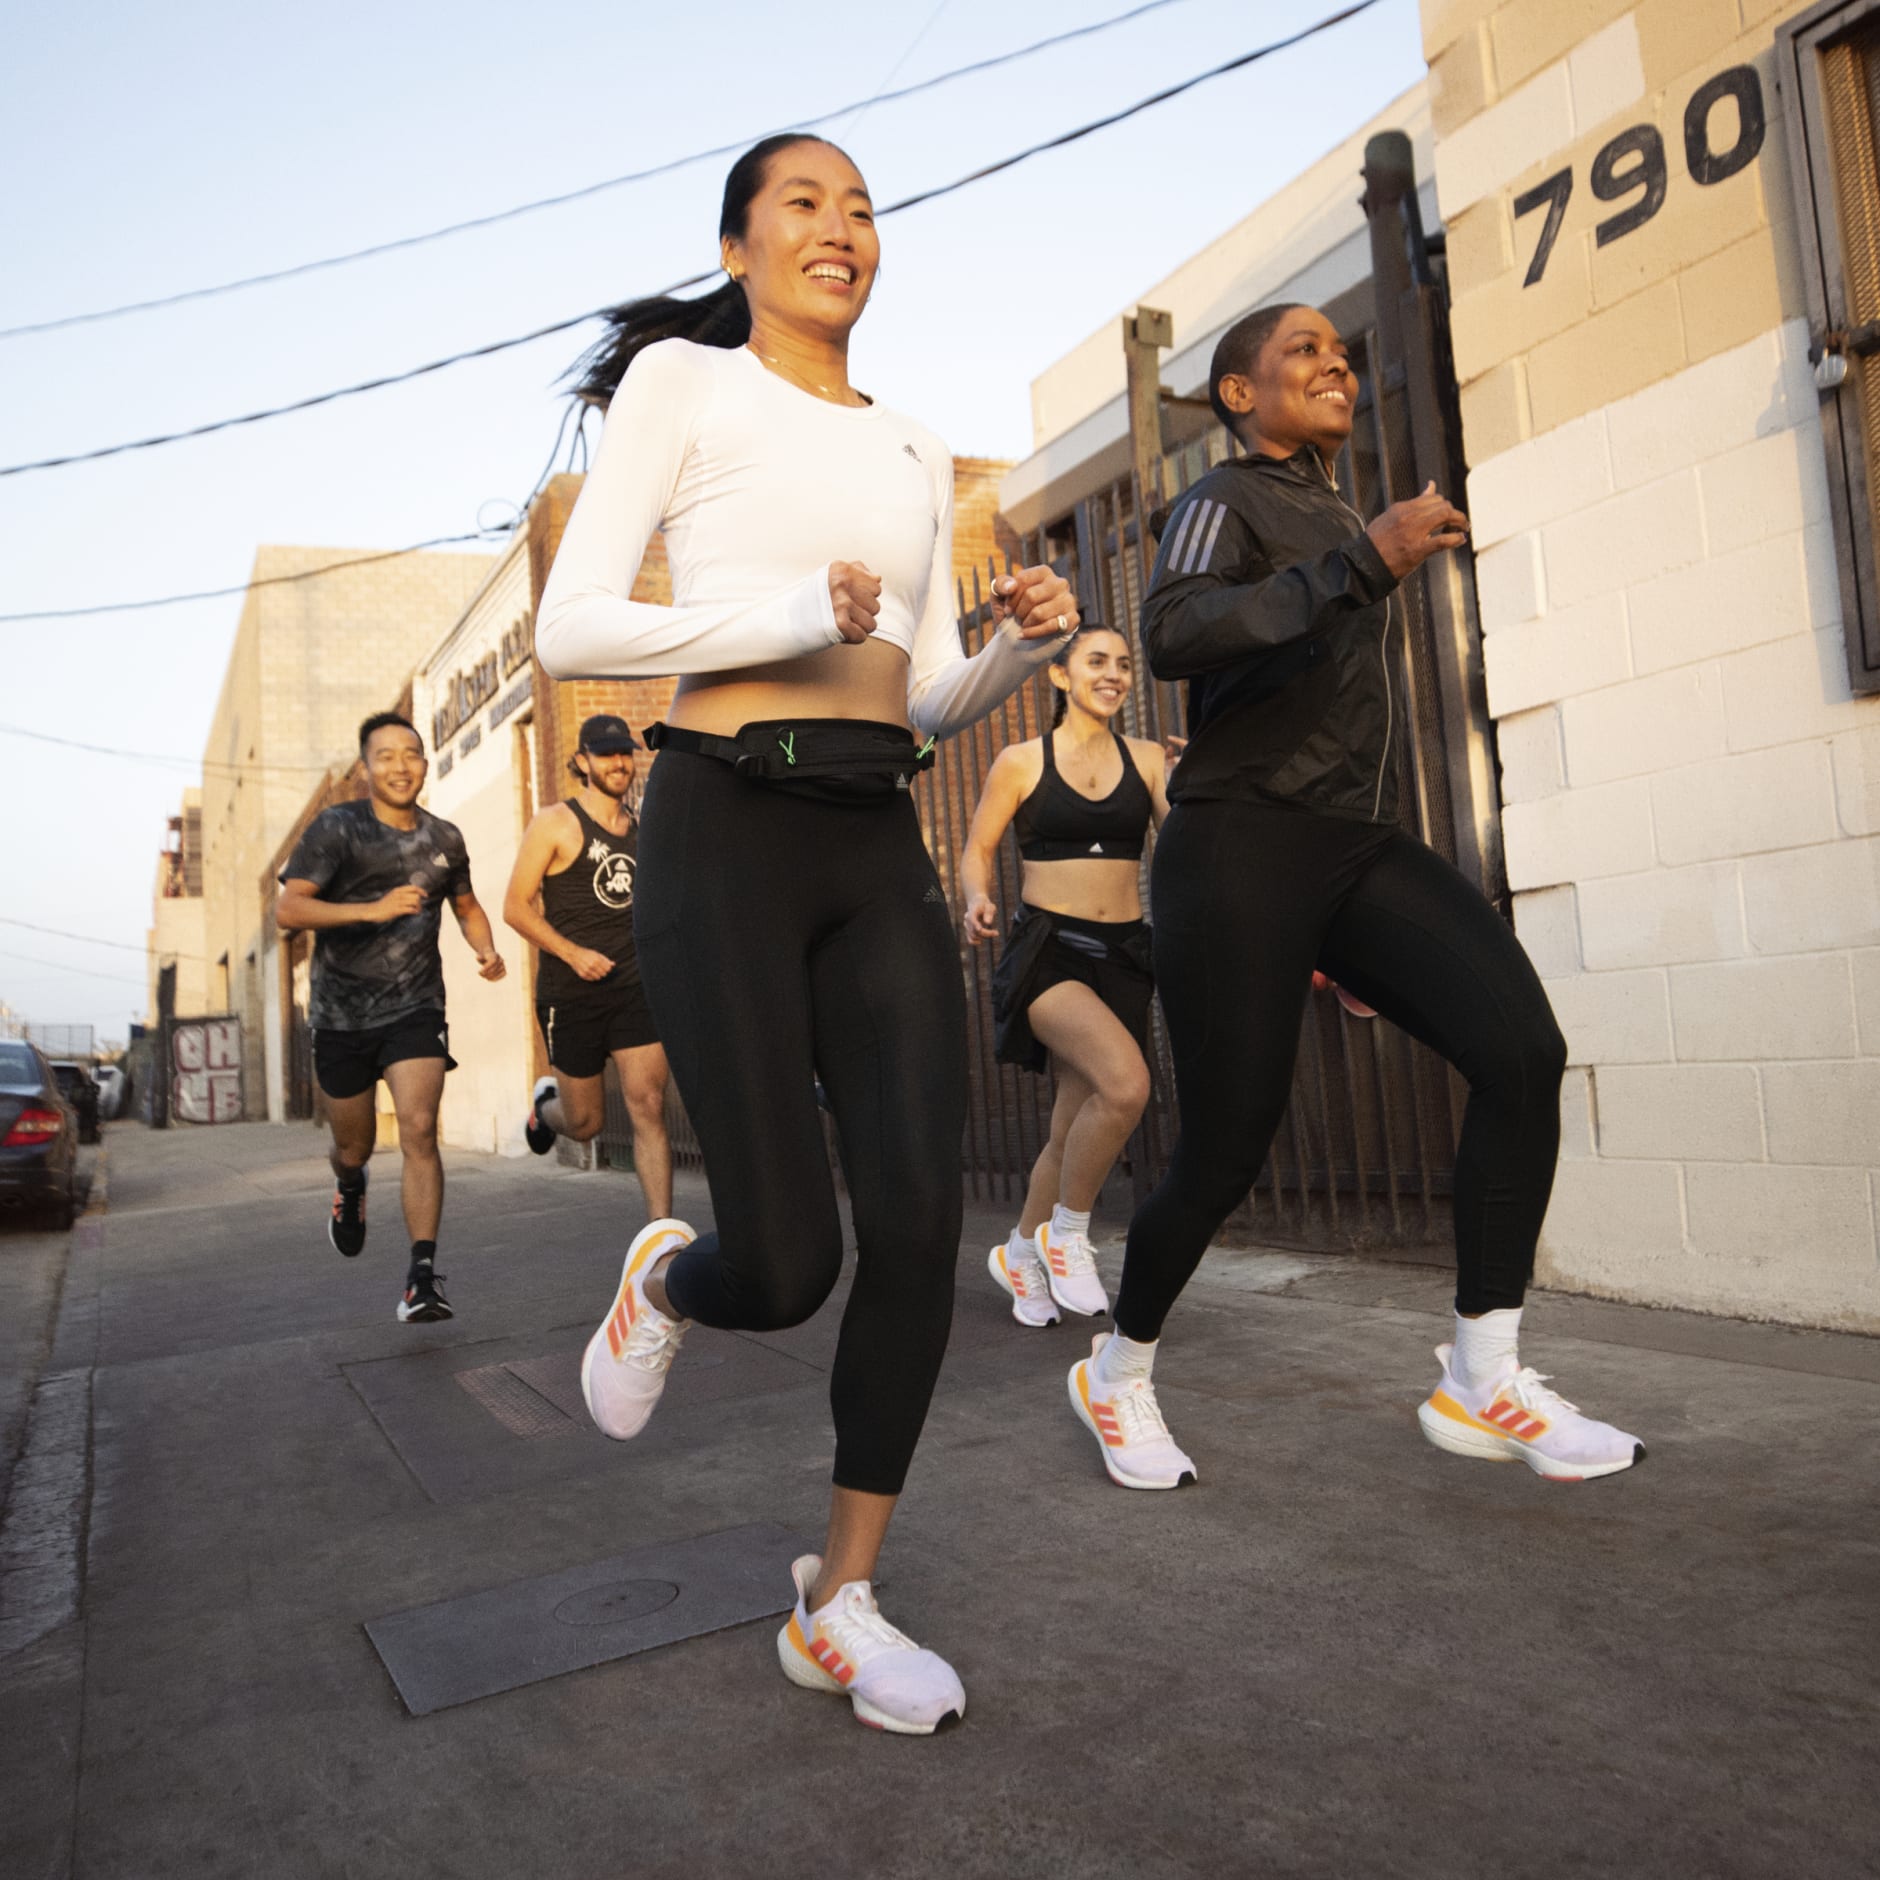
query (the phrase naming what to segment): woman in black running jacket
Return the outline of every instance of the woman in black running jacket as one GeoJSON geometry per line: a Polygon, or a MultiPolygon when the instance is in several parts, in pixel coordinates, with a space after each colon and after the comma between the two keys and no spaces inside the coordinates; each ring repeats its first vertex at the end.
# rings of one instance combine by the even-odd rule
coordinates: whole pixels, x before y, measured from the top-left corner
{"type": "Polygon", "coordinates": [[[1518,1324],[1557,1159],[1564,1044],[1539,979],[1507,923],[1458,872],[1397,825],[1397,741],[1404,733],[1397,584],[1428,558],[1465,543],[1467,520],[1433,486],[1367,524],[1339,495],[1332,466],[1350,431],[1357,384],[1338,333],[1316,309],[1282,305],[1249,315],[1223,335],[1210,370],[1210,401],[1247,451],[1194,484],[1169,511],[1142,616],[1142,641],[1156,677],[1186,681],[1189,744],[1169,783],[1172,810],[1153,860],[1154,964],[1174,1060],[1182,1128],[1169,1173],[1133,1219],[1111,1336],[1071,1371],[1072,1405],[1100,1440],[1111,1476],[1129,1487],[1174,1487],[1197,1472],[1162,1423],[1149,1377],[1163,1321],[1217,1230],[1257,1177],[1289,1098],[1297,1043],[1313,973],[1322,972],[1457,1066],[1471,1087],[1455,1166],[1456,1335],[1438,1351],[1444,1375],[1418,1416],[1429,1440],[1455,1453],[1526,1461],[1539,1475],[1575,1480],[1628,1467],[1643,1451],[1632,1436],[1582,1416],[1517,1361],[1518,1324]]]}

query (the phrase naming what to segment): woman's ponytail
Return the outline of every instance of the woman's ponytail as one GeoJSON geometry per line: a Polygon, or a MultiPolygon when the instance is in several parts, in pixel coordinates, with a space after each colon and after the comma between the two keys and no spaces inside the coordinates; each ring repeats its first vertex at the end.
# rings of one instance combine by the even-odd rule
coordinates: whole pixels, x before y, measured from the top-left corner
{"type": "Polygon", "coordinates": [[[728,280],[712,293],[689,299],[663,295],[630,302],[606,312],[607,332],[570,372],[577,398],[603,408],[610,402],[633,359],[648,346],[670,338],[683,338],[698,344],[729,349],[743,345],[750,335],[751,321],[745,294],[736,282],[728,280]]]}

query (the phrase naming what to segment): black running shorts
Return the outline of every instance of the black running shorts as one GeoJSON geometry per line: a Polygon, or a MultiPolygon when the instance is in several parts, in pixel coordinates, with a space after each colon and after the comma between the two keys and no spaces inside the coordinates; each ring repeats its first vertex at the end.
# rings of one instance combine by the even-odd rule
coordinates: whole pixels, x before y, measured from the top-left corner
{"type": "Polygon", "coordinates": [[[574,1079],[600,1077],[613,1052],[656,1044],[660,1040],[642,986],[636,979],[608,990],[605,1000],[538,1002],[536,1009],[552,1069],[574,1079]]]}
{"type": "Polygon", "coordinates": [[[1029,1030],[1029,1006],[1052,986],[1069,981],[1086,985],[1126,1027],[1147,1061],[1150,1051],[1149,1015],[1155,987],[1150,961],[1150,929],[1144,920],[1102,923],[1020,905],[992,979],[996,1061],[1043,1073],[1049,1054],[1029,1030]]]}
{"type": "Polygon", "coordinates": [[[332,1100],[351,1098],[371,1089],[387,1065],[408,1059],[443,1058],[447,1072],[457,1066],[449,1054],[447,1025],[443,1011],[432,1009],[408,1013],[384,1025],[360,1030],[339,1030],[328,1027],[315,1028],[313,1035],[315,1073],[321,1090],[332,1100]]]}

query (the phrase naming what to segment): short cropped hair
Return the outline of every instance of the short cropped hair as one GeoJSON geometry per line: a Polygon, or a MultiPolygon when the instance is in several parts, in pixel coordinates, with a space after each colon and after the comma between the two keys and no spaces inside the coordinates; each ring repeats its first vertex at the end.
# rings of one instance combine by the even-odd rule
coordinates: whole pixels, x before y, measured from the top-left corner
{"type": "Polygon", "coordinates": [[[424,750],[423,738],[409,719],[396,711],[385,711],[368,716],[359,726],[359,749],[361,757],[365,756],[371,735],[379,729],[395,726],[405,728],[418,738],[421,755],[424,750]]]}
{"type": "Polygon", "coordinates": [[[1240,416],[1225,406],[1220,396],[1220,385],[1225,376],[1236,374],[1249,377],[1260,352],[1285,314],[1295,310],[1306,303],[1279,303],[1255,310],[1234,323],[1218,341],[1211,360],[1208,385],[1209,401],[1216,416],[1232,435],[1238,438],[1237,421],[1240,416]]]}

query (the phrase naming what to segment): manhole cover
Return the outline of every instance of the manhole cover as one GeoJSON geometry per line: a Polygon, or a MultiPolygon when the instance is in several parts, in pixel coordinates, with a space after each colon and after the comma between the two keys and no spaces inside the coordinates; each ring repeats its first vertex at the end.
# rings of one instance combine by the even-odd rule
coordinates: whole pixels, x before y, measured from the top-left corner
{"type": "Polygon", "coordinates": [[[679,1586],[661,1579],[615,1581],[574,1594],[554,1607],[553,1616],[560,1624],[576,1627],[619,1624],[642,1618],[671,1604],[679,1596],[679,1586]]]}

